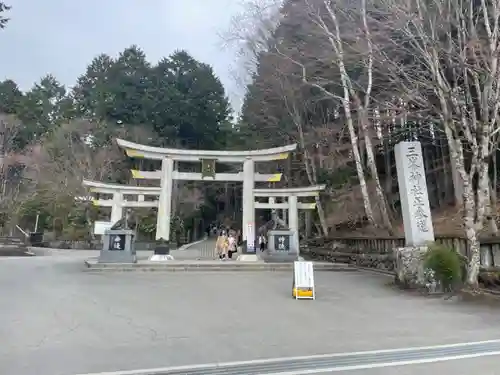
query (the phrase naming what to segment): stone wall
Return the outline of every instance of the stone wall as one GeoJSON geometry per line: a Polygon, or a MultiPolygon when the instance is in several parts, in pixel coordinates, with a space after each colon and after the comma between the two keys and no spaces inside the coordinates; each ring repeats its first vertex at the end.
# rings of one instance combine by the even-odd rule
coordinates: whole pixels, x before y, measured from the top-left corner
{"type": "Polygon", "coordinates": [[[393,271],[395,263],[395,256],[393,251],[388,251],[374,247],[361,250],[359,248],[350,246],[340,241],[327,242],[317,238],[314,242],[310,242],[305,246],[301,246],[301,254],[308,258],[316,260],[338,263],[352,264],[360,267],[371,268],[386,271],[393,271]]]}
{"type": "MultiPolygon", "coordinates": [[[[405,246],[405,239],[398,237],[360,237],[354,238],[332,237],[330,238],[321,238],[311,239],[301,244],[301,251],[303,255],[313,259],[352,264],[364,267],[390,271],[394,271],[394,263],[395,259],[394,250],[405,246]]],[[[491,238],[481,238],[481,264],[483,268],[500,267],[500,238],[491,238]]],[[[439,244],[451,248],[457,249],[466,258],[468,254],[467,241],[464,237],[448,236],[436,236],[435,241],[439,244]]]]}

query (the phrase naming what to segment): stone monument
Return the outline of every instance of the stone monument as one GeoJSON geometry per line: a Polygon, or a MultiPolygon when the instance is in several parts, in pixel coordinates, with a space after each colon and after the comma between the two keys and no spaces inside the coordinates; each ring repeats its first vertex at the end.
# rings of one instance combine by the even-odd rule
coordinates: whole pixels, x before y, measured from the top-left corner
{"type": "Polygon", "coordinates": [[[268,248],[261,256],[265,262],[291,262],[299,260],[299,249],[295,246],[297,245],[293,240],[295,236],[295,230],[272,230],[268,232],[268,248]]]}
{"type": "Polygon", "coordinates": [[[397,282],[409,287],[424,286],[425,280],[422,258],[426,251],[429,244],[434,242],[434,234],[425,173],[422,151],[420,142],[400,142],[395,147],[395,155],[399,189],[405,236],[405,247],[395,249],[395,265],[397,282]]]}
{"type": "Polygon", "coordinates": [[[98,259],[98,263],[136,263],[137,261],[136,253],[134,244],[135,236],[135,232],[129,227],[129,213],[127,213],[125,217],[117,221],[109,230],[105,231],[103,238],[103,246],[98,259]]]}

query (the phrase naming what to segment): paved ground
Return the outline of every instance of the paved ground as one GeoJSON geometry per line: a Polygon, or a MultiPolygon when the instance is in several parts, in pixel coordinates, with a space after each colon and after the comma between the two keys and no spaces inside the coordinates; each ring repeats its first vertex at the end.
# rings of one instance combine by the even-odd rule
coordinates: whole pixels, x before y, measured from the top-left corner
{"type": "MultiPolygon", "coordinates": [[[[138,369],[224,361],[237,361],[254,359],[442,344],[500,338],[500,323],[497,310],[449,301],[410,296],[387,288],[387,277],[362,273],[320,272],[316,274],[317,301],[296,301],[291,298],[291,274],[285,273],[112,273],[90,274],[81,272],[84,259],[94,252],[62,252],[51,256],[20,259],[0,259],[0,290],[2,298],[0,315],[0,375],[71,375],[82,373],[138,369]]],[[[418,374],[424,372],[447,374],[498,374],[500,356],[443,363],[357,371],[348,374],[418,374]],[[481,371],[475,371],[478,364],[481,371]]]]}
{"type": "MultiPolygon", "coordinates": [[[[350,371],[345,373],[349,375],[420,375],[427,374],[431,375],[435,374],[446,375],[469,375],[473,374],[482,375],[498,375],[500,372],[500,356],[492,356],[479,358],[442,362],[436,363],[405,366],[387,367],[366,370],[350,371]]],[[[338,373],[330,373],[332,374],[339,374],[338,373]]]]}

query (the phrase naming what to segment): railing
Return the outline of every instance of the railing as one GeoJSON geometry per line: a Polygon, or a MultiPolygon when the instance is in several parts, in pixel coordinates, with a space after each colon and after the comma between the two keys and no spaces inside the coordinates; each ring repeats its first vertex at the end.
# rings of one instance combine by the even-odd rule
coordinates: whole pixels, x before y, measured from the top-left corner
{"type": "MultiPolygon", "coordinates": [[[[394,268],[394,258],[393,249],[405,246],[405,241],[404,237],[332,237],[325,239],[315,239],[308,241],[302,252],[307,256],[314,259],[353,264],[364,267],[380,269],[392,271],[394,268]]],[[[500,266],[500,237],[489,237],[480,240],[481,248],[481,265],[484,267],[496,267],[500,266]]],[[[435,236],[435,243],[456,249],[464,256],[469,256],[469,245],[466,237],[448,236],[435,236]]]]}

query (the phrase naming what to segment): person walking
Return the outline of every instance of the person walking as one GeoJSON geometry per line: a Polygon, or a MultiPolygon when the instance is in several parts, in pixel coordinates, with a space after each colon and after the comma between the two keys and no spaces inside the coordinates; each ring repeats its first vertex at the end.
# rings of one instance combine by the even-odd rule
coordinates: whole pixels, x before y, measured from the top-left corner
{"type": "Polygon", "coordinates": [[[237,246],[237,242],[234,234],[231,234],[228,238],[228,250],[227,255],[229,259],[232,259],[232,255],[237,251],[236,246],[237,246]]]}
{"type": "Polygon", "coordinates": [[[221,259],[222,259],[223,247],[223,243],[224,241],[222,232],[221,230],[218,234],[215,246],[215,250],[218,258],[221,259]]]}
{"type": "Polygon", "coordinates": [[[266,239],[264,235],[264,234],[261,233],[259,236],[258,240],[259,244],[260,251],[263,252],[266,250],[266,239]]]}
{"type": "Polygon", "coordinates": [[[220,236],[218,238],[216,244],[216,251],[218,256],[220,260],[224,260],[227,258],[229,245],[228,242],[228,237],[226,233],[222,232],[220,236]]]}

